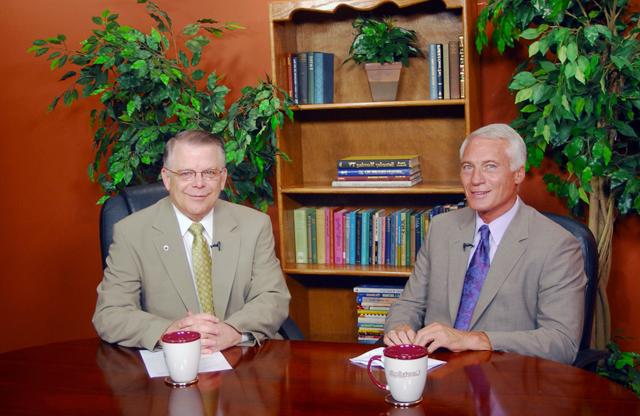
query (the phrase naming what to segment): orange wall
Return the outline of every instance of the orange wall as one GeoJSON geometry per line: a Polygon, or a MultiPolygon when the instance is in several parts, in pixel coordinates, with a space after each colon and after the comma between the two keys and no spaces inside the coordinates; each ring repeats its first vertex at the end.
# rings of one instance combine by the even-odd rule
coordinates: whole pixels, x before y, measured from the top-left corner
{"type": "MultiPolygon", "coordinates": [[[[85,103],[68,108],[61,106],[49,115],[45,110],[54,96],[61,91],[61,85],[50,71],[45,60],[32,57],[25,52],[34,39],[65,33],[72,49],[94,29],[90,18],[107,8],[120,14],[122,23],[151,28],[152,21],[145,16],[144,7],[131,0],[86,0],[36,1],[4,0],[0,20],[4,49],[0,70],[0,124],[2,128],[2,149],[0,153],[0,183],[3,199],[0,209],[0,228],[4,245],[0,253],[0,313],[4,322],[0,337],[0,351],[57,341],[95,335],[90,321],[95,303],[95,289],[101,277],[98,234],[99,208],[94,204],[100,194],[97,186],[89,182],[86,176],[87,166],[92,159],[91,132],[88,117],[89,106],[85,103]]],[[[208,47],[207,68],[227,75],[226,83],[232,90],[231,97],[237,97],[240,87],[252,84],[270,72],[267,0],[236,0],[232,2],[208,0],[161,1],[179,28],[199,18],[210,17],[223,21],[237,21],[249,29],[232,33],[208,47]]]]}
{"type": "MultiPolygon", "coordinates": [[[[51,114],[46,114],[46,107],[61,88],[43,59],[36,59],[25,53],[33,39],[63,33],[67,34],[69,45],[75,46],[91,29],[90,17],[106,8],[120,13],[122,22],[140,27],[151,25],[142,8],[132,0],[36,0],[32,1],[4,0],[0,23],[5,46],[0,68],[0,124],[2,128],[2,150],[0,154],[0,184],[4,198],[0,206],[0,228],[4,242],[0,255],[0,313],[4,322],[0,337],[0,352],[55,341],[94,336],[90,321],[95,301],[95,288],[101,277],[98,237],[98,207],[94,204],[100,194],[98,187],[87,180],[86,168],[92,157],[91,132],[88,121],[89,104],[85,103],[69,108],[61,107],[51,114]]],[[[228,35],[208,48],[205,67],[226,74],[226,85],[232,88],[231,99],[237,98],[241,86],[252,84],[270,72],[267,0],[184,0],[178,1],[158,0],[172,16],[177,28],[202,16],[241,23],[249,29],[228,35]]],[[[634,271],[638,270],[640,221],[636,217],[620,224],[616,232],[614,265],[610,292],[613,306],[614,327],[636,338],[622,345],[640,351],[640,306],[631,300],[640,290],[634,271]]],[[[515,113],[505,86],[514,65],[509,59],[490,55],[483,58],[482,122],[509,121],[515,113]]],[[[564,212],[563,205],[547,194],[537,174],[523,186],[524,199],[538,208],[564,212]]]]}

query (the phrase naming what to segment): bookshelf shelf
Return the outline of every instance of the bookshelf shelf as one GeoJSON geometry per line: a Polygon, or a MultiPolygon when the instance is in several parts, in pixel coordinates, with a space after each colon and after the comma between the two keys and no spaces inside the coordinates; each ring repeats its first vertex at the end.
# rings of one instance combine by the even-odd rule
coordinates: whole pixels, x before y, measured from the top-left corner
{"type": "Polygon", "coordinates": [[[370,266],[348,265],[341,266],[335,265],[313,264],[302,264],[292,263],[283,265],[283,270],[289,274],[327,276],[325,275],[356,276],[398,277],[406,278],[411,274],[412,267],[388,266],[374,265],[370,266]]]}
{"type": "Polygon", "coordinates": [[[476,3],[459,0],[279,0],[270,2],[270,20],[272,76],[276,84],[286,88],[289,78],[288,55],[309,51],[334,54],[334,104],[302,104],[293,108],[295,121],[284,125],[278,136],[278,146],[292,161],[278,160],[275,187],[278,221],[277,248],[292,296],[290,313],[309,340],[354,342],[357,338],[354,285],[387,282],[400,285],[410,274],[413,267],[318,264],[297,264],[296,259],[294,216],[298,208],[323,207],[376,208],[392,211],[408,208],[423,210],[438,205],[460,202],[464,195],[459,180],[459,146],[467,133],[479,126],[477,56],[473,42],[473,25],[476,19],[476,3]],[[415,30],[425,56],[431,43],[446,45],[463,35],[464,63],[464,99],[431,100],[429,88],[429,59],[412,58],[402,71],[396,101],[372,102],[364,67],[346,60],[354,33],[352,21],[363,12],[379,17],[390,16],[398,26],[415,30]],[[418,154],[423,182],[412,187],[394,188],[370,187],[344,188],[330,186],[337,175],[337,161],[348,156],[371,155],[383,156],[418,154]]]}
{"type": "Polygon", "coordinates": [[[425,107],[460,106],[464,106],[466,102],[464,99],[451,99],[447,100],[412,100],[396,101],[368,102],[346,103],[318,104],[306,104],[293,107],[293,111],[326,110],[355,109],[378,108],[407,107],[425,107]]]}

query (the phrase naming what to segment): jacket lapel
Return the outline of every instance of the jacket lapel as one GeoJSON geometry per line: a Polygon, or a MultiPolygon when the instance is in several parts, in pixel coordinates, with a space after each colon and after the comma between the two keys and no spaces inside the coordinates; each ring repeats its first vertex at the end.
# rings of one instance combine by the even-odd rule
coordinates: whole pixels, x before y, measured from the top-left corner
{"type": "Polygon", "coordinates": [[[473,242],[475,229],[475,215],[473,210],[469,209],[465,209],[467,212],[463,219],[458,226],[451,230],[452,234],[449,245],[449,253],[448,300],[452,326],[455,321],[462,292],[470,249],[465,249],[464,244],[473,242]]]}
{"type": "Polygon", "coordinates": [[[183,240],[179,232],[179,227],[173,207],[168,197],[160,201],[158,208],[158,212],[153,227],[159,231],[154,237],[153,242],[156,250],[166,270],[168,275],[187,310],[197,314],[200,311],[199,307],[193,281],[189,267],[183,240]]]}
{"type": "Polygon", "coordinates": [[[498,291],[526,250],[526,241],[528,237],[529,221],[529,207],[522,202],[516,214],[507,229],[496,252],[480,294],[473,316],[470,323],[470,328],[472,328],[496,295],[498,291]]]}
{"type": "Polygon", "coordinates": [[[219,200],[216,203],[214,213],[215,234],[214,239],[220,242],[221,246],[219,249],[215,248],[212,251],[213,269],[213,291],[215,311],[219,318],[224,319],[229,300],[239,258],[241,238],[239,225],[232,214],[232,206],[227,202],[219,200]]]}

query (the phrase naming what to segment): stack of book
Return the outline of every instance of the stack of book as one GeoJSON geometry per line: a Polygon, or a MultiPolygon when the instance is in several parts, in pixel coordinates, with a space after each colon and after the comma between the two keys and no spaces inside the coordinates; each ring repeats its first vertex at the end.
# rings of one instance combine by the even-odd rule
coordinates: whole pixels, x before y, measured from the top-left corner
{"type": "Polygon", "coordinates": [[[323,207],[300,207],[293,211],[295,247],[295,262],[301,264],[354,265],[368,266],[373,265],[403,266],[407,267],[413,265],[428,229],[431,218],[436,215],[463,207],[465,202],[457,204],[439,205],[426,209],[323,207]]]}
{"type": "Polygon", "coordinates": [[[287,87],[288,93],[296,104],[318,104],[333,103],[334,99],[334,54],[314,51],[308,52],[300,52],[286,55],[288,72],[287,87]]]}
{"type": "Polygon", "coordinates": [[[365,344],[373,344],[377,342],[384,333],[384,323],[391,305],[395,302],[402,292],[403,287],[399,286],[373,285],[362,285],[357,286],[353,289],[356,294],[357,308],[357,318],[358,342],[365,344]]]}
{"type": "Polygon", "coordinates": [[[337,178],[332,183],[332,187],[410,187],[421,182],[422,180],[419,158],[419,155],[399,155],[395,156],[352,156],[338,160],[337,167],[337,178]]]}
{"type": "Polygon", "coordinates": [[[432,43],[428,45],[429,67],[429,91],[430,99],[434,100],[441,99],[457,99],[465,97],[464,88],[464,40],[462,35],[457,41],[451,41],[446,44],[442,44],[432,43]]]}

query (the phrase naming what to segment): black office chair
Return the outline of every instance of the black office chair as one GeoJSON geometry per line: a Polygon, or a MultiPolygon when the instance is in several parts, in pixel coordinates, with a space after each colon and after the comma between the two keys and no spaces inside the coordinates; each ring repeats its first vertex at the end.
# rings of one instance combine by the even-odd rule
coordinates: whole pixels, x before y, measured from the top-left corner
{"type": "Polygon", "coordinates": [[[580,243],[584,260],[585,273],[587,278],[587,284],[585,290],[584,319],[583,331],[578,354],[573,364],[575,366],[593,371],[598,360],[604,358],[609,354],[605,351],[602,351],[590,349],[590,345],[598,281],[598,258],[597,245],[594,237],[590,230],[582,223],[575,220],[569,217],[546,212],[545,211],[544,215],[558,224],[574,235],[580,243]]]}
{"type": "MultiPolygon", "coordinates": [[[[103,268],[106,267],[106,260],[113,237],[113,225],[123,218],[132,213],[147,207],[153,204],[162,198],[169,195],[162,182],[152,184],[133,186],[126,188],[118,194],[108,199],[102,207],[100,217],[100,235],[101,251],[103,268]]],[[[293,340],[303,340],[304,336],[291,317],[287,317],[278,332],[284,339],[293,340]]],[[[224,199],[224,192],[219,196],[224,199]]]]}

